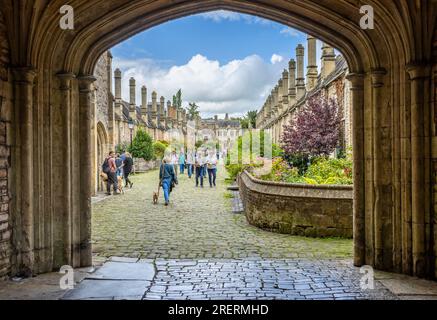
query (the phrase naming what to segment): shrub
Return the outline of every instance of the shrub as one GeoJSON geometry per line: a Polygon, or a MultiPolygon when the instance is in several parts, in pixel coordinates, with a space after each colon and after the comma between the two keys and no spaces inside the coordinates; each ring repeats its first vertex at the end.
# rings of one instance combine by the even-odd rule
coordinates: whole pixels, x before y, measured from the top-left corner
{"type": "Polygon", "coordinates": [[[139,129],[136,134],[135,138],[133,139],[132,144],[129,148],[129,152],[131,153],[133,157],[138,158],[142,158],[147,161],[149,161],[153,159],[154,154],[153,143],[152,139],[148,133],[141,129],[139,129]]]}
{"type": "Polygon", "coordinates": [[[322,157],[322,158],[315,159],[308,169],[305,175],[305,181],[310,184],[332,184],[349,185],[353,184],[352,166],[353,166],[351,158],[349,157],[339,159],[327,158],[322,157]]]}
{"type": "Polygon", "coordinates": [[[166,146],[165,144],[160,141],[155,141],[157,142],[153,143],[154,158],[157,159],[161,159],[164,157],[165,151],[168,145],[166,146]]]}
{"type": "Polygon", "coordinates": [[[340,135],[340,117],[338,111],[338,104],[334,99],[327,100],[319,96],[310,98],[304,107],[298,111],[295,119],[288,125],[284,126],[284,132],[282,138],[282,145],[287,155],[299,155],[310,158],[320,156],[328,156],[334,152],[338,144],[340,135]]]}
{"type": "Polygon", "coordinates": [[[263,180],[280,182],[297,183],[303,183],[304,179],[299,175],[297,168],[291,167],[288,162],[283,160],[283,159],[279,157],[274,159],[273,160],[271,173],[260,177],[263,180]]]}

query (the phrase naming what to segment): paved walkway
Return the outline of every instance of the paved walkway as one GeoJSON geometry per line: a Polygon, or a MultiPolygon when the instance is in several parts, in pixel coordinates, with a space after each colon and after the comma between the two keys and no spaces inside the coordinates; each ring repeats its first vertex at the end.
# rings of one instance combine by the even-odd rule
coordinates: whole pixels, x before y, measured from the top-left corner
{"type": "Polygon", "coordinates": [[[224,171],[220,170],[217,188],[211,189],[206,181],[204,189],[195,187],[194,180],[189,180],[185,175],[179,178],[179,184],[171,195],[171,203],[169,207],[164,207],[162,193],[158,205],[152,205],[152,195],[158,184],[158,174],[154,172],[138,175],[133,178],[134,188],[125,194],[101,201],[93,205],[93,250],[99,257],[122,256],[153,259],[157,258],[174,259],[218,259],[263,258],[267,259],[282,258],[352,258],[352,240],[330,239],[315,239],[277,234],[261,230],[247,224],[244,215],[232,214],[232,193],[226,190],[227,186],[224,182],[224,171]]]}

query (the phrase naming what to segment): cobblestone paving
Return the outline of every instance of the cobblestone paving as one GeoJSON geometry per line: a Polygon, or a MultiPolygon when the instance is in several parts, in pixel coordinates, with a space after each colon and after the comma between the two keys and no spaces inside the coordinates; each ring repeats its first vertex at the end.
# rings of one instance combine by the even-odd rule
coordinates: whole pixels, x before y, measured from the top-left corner
{"type": "Polygon", "coordinates": [[[390,299],[398,298],[376,280],[374,290],[360,290],[360,283],[361,275],[358,268],[353,267],[349,260],[320,260],[316,261],[295,259],[294,260],[281,259],[277,260],[181,260],[156,260],[157,273],[151,287],[142,298],[149,300],[253,300],[257,299],[268,300],[346,300],[369,299],[375,300],[390,299]]]}
{"type": "Polygon", "coordinates": [[[232,214],[232,192],[226,190],[223,174],[223,170],[219,170],[218,187],[211,189],[206,181],[205,188],[196,188],[193,181],[184,176],[179,177],[179,184],[171,195],[170,207],[164,207],[162,196],[158,205],[152,205],[152,193],[158,186],[157,171],[134,176],[134,188],[123,195],[110,198],[93,204],[93,248],[95,261],[102,261],[111,256],[139,258],[154,264],[157,273],[142,298],[155,300],[168,299],[285,299],[396,299],[380,282],[376,282],[376,290],[362,291],[359,286],[361,276],[358,268],[352,267],[352,240],[338,239],[317,239],[270,233],[247,224],[244,214],[232,214]]]}
{"type": "Polygon", "coordinates": [[[185,176],[179,177],[179,184],[171,195],[171,203],[169,207],[164,207],[161,192],[159,205],[152,205],[152,194],[158,184],[157,171],[135,176],[133,189],[123,194],[94,204],[92,220],[93,242],[93,250],[96,256],[123,256],[153,259],[157,258],[174,259],[222,259],[259,258],[270,259],[283,258],[287,259],[298,258],[352,258],[352,241],[339,239],[315,239],[277,234],[261,230],[247,224],[244,215],[232,214],[232,201],[224,183],[223,170],[219,168],[218,187],[211,189],[207,182],[204,189],[194,187],[194,180],[190,180],[185,176]]]}

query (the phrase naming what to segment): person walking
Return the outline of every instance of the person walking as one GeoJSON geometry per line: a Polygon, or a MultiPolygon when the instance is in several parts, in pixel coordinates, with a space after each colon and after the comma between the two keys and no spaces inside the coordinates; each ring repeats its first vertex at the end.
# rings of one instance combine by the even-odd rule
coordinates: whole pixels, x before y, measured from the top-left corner
{"type": "Polygon", "coordinates": [[[210,188],[214,187],[212,186],[216,187],[217,164],[217,162],[218,162],[216,154],[213,152],[211,152],[208,157],[207,160],[207,166],[208,176],[209,180],[210,188]]]}
{"type": "Polygon", "coordinates": [[[169,205],[170,192],[171,193],[173,183],[177,184],[177,177],[174,171],[174,166],[170,163],[170,159],[164,157],[163,161],[162,165],[161,165],[159,174],[160,184],[163,190],[165,201],[165,206],[169,205]]]}
{"type": "Polygon", "coordinates": [[[202,155],[202,151],[200,150],[198,150],[195,157],[195,167],[196,183],[196,187],[200,186],[199,185],[199,179],[201,188],[203,188],[203,184],[204,166],[204,159],[202,155]]]}
{"type": "Polygon", "coordinates": [[[107,183],[107,195],[111,195],[111,185],[113,185],[114,195],[118,195],[119,194],[117,188],[118,190],[117,178],[116,176],[117,168],[115,160],[115,152],[111,151],[108,156],[105,160],[102,166],[102,171],[107,174],[108,178],[107,183]]]}
{"type": "Polygon", "coordinates": [[[174,170],[176,177],[178,173],[177,169],[178,167],[178,157],[176,153],[176,150],[173,150],[171,156],[169,164],[171,164],[174,166],[174,170]]]}
{"type": "Polygon", "coordinates": [[[193,153],[190,149],[187,154],[187,160],[186,158],[187,165],[188,177],[191,179],[193,172],[193,166],[195,162],[194,159],[193,153]]]}
{"type": "Polygon", "coordinates": [[[132,157],[130,153],[126,152],[125,155],[125,159],[123,162],[123,170],[125,182],[125,187],[127,187],[129,186],[131,189],[133,185],[134,184],[130,181],[129,176],[132,171],[133,167],[133,161],[132,157]]]}
{"type": "Polygon", "coordinates": [[[124,162],[122,158],[121,158],[119,153],[117,153],[115,159],[116,164],[117,168],[116,176],[118,182],[118,177],[123,177],[123,170],[124,162]]]}
{"type": "Polygon", "coordinates": [[[179,163],[180,170],[180,174],[182,174],[183,176],[184,172],[186,159],[185,155],[183,151],[181,151],[179,155],[178,163],[179,163]]]}

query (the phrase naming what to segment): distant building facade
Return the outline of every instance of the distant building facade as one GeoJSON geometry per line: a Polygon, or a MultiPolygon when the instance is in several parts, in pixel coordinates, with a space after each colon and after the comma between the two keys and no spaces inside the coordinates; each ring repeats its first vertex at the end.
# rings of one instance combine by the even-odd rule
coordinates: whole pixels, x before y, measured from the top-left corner
{"type": "Polygon", "coordinates": [[[181,141],[189,148],[194,148],[195,141],[218,141],[221,147],[228,150],[240,132],[240,120],[232,120],[226,115],[225,119],[220,119],[216,116],[211,119],[204,119],[197,117],[193,121],[189,121],[189,116],[184,108],[174,106],[162,96],[158,98],[158,93],[154,91],[149,96],[147,86],[141,86],[141,102],[137,103],[136,98],[137,84],[134,78],[129,79],[129,101],[122,100],[122,72],[118,69],[112,72],[112,55],[108,50],[100,58],[95,68],[94,75],[97,79],[93,85],[92,103],[93,107],[92,112],[94,122],[92,126],[93,155],[93,175],[95,179],[95,192],[103,190],[104,186],[99,176],[101,165],[110,150],[116,150],[117,146],[127,147],[139,129],[146,131],[155,141],[162,140],[170,142],[174,139],[181,141]],[[114,83],[114,93],[111,91],[114,83]]]}

